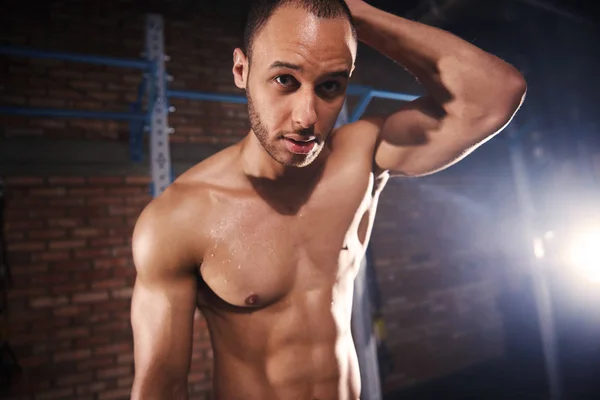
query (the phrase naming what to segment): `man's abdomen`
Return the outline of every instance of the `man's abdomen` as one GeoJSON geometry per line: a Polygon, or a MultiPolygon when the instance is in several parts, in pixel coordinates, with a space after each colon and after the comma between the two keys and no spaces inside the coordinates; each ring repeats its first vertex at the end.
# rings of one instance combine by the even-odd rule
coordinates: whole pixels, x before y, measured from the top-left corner
{"type": "Polygon", "coordinates": [[[309,345],[295,345],[285,346],[261,360],[253,362],[242,361],[231,355],[215,355],[214,388],[215,400],[252,400],[256,399],[291,400],[358,400],[360,389],[360,377],[356,355],[350,335],[348,335],[337,339],[337,343],[316,343],[309,345]]]}

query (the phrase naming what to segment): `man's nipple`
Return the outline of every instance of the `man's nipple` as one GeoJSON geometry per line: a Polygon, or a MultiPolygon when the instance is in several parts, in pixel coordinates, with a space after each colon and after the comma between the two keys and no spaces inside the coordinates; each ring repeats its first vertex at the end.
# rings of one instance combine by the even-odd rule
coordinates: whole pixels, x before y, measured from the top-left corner
{"type": "Polygon", "coordinates": [[[245,301],[246,305],[253,306],[258,304],[259,300],[259,296],[256,294],[251,294],[251,295],[247,297],[245,301]]]}

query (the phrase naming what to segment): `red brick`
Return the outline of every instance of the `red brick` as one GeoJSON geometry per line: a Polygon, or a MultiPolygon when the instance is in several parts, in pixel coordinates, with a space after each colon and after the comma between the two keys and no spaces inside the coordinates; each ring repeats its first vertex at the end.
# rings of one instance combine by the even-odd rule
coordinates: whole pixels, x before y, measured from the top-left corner
{"type": "Polygon", "coordinates": [[[132,256],[132,250],[131,246],[118,246],[113,247],[112,252],[116,257],[120,257],[125,256],[129,258],[133,257],[132,256]]]}
{"type": "Polygon", "coordinates": [[[7,244],[7,250],[10,252],[16,252],[20,251],[27,252],[40,251],[45,250],[46,246],[45,242],[27,241],[20,241],[22,242],[10,243],[7,244]]]}
{"type": "MultiPolygon", "coordinates": [[[[114,339],[108,336],[104,335],[105,336],[90,336],[85,338],[81,338],[75,339],[74,346],[81,348],[91,348],[100,345],[106,345],[110,343],[114,342],[114,339]]],[[[106,365],[115,365],[113,360],[112,363],[106,365]]]]}
{"type": "Polygon", "coordinates": [[[118,186],[114,187],[110,187],[109,190],[109,194],[114,195],[122,195],[124,196],[140,194],[147,192],[147,188],[141,188],[137,186],[118,186]]]}
{"type": "Polygon", "coordinates": [[[43,230],[30,230],[27,235],[32,239],[51,239],[62,238],[66,237],[67,231],[64,229],[47,229],[43,230]]]}
{"type": "Polygon", "coordinates": [[[134,379],[133,375],[132,377],[123,378],[119,378],[117,381],[117,386],[120,387],[126,387],[130,390],[133,384],[134,379]]]}
{"type": "Polygon", "coordinates": [[[56,263],[52,263],[51,267],[53,271],[59,271],[80,272],[90,270],[91,265],[92,265],[90,261],[82,260],[77,260],[75,261],[64,261],[56,263]]]}
{"type": "Polygon", "coordinates": [[[89,245],[89,247],[107,247],[121,245],[125,244],[126,240],[126,238],[115,236],[111,237],[106,237],[106,238],[90,240],[89,245]]]}
{"type": "Polygon", "coordinates": [[[112,177],[89,177],[87,181],[91,184],[110,185],[116,185],[124,183],[124,177],[114,177],[110,176],[112,177]]]}
{"type": "Polygon", "coordinates": [[[104,357],[94,357],[85,361],[81,361],[77,363],[77,370],[80,371],[95,370],[99,368],[109,367],[114,365],[114,357],[110,356],[106,356],[104,357]]]}
{"type": "Polygon", "coordinates": [[[77,398],[79,399],[81,395],[85,395],[86,394],[103,392],[106,388],[107,385],[106,382],[94,382],[96,383],[82,385],[78,385],[76,389],[77,391],[78,396],[77,398]]]}
{"type": "Polygon", "coordinates": [[[80,337],[84,337],[90,334],[90,329],[87,327],[69,327],[58,330],[53,333],[53,337],[61,339],[70,339],[80,337]]]}
{"type": "Polygon", "coordinates": [[[134,361],[134,356],[132,351],[131,353],[125,354],[121,354],[117,356],[117,364],[123,365],[126,364],[128,365],[133,363],[134,361]]]}
{"type": "Polygon", "coordinates": [[[126,204],[131,205],[137,206],[138,210],[138,214],[142,209],[142,207],[146,206],[152,199],[150,196],[142,195],[130,195],[125,198],[125,200],[126,204]]]}
{"type": "Polygon", "coordinates": [[[80,349],[72,351],[64,352],[57,352],[53,354],[53,361],[56,363],[79,360],[89,359],[92,353],[90,349],[80,349]]]}
{"type": "Polygon", "coordinates": [[[17,336],[16,335],[10,338],[10,342],[12,346],[27,345],[31,345],[32,343],[45,342],[48,338],[46,332],[36,331],[29,334],[21,334],[17,336]]]}
{"type": "MultiPolygon", "coordinates": [[[[34,207],[43,207],[49,204],[48,198],[44,197],[34,197],[30,196],[28,197],[22,196],[11,199],[13,209],[25,210],[26,211],[34,207]]],[[[55,200],[53,197],[49,200],[55,200]]]]}
{"type": "Polygon", "coordinates": [[[39,118],[34,118],[30,121],[30,125],[36,127],[52,129],[65,129],[66,125],[66,121],[62,119],[39,118]]]}
{"type": "Polygon", "coordinates": [[[123,217],[105,217],[101,218],[89,218],[89,224],[92,226],[97,227],[101,227],[120,226],[124,224],[124,220],[123,217]]]}
{"type": "Polygon", "coordinates": [[[19,357],[19,363],[22,367],[26,369],[45,366],[50,364],[50,358],[47,354],[45,355],[39,355],[24,357],[19,357]]]}
{"type": "Polygon", "coordinates": [[[63,187],[55,187],[53,188],[32,188],[29,193],[30,195],[35,196],[53,197],[66,195],[66,189],[63,187]]]}
{"type": "MultiPolygon", "coordinates": [[[[74,196],[90,196],[90,197],[103,195],[105,193],[105,189],[100,187],[87,187],[85,188],[70,188],[68,192],[69,195],[74,196]]],[[[92,179],[91,177],[90,180],[92,179]]]]}
{"type": "Polygon", "coordinates": [[[94,268],[99,269],[112,269],[125,268],[129,266],[131,262],[129,258],[119,257],[121,258],[110,258],[98,260],[94,260],[94,268]]]}
{"type": "Polygon", "coordinates": [[[34,218],[58,218],[66,216],[66,210],[59,208],[39,208],[37,209],[30,209],[29,213],[29,217],[34,218]]]}
{"type": "MultiPolygon", "coordinates": [[[[80,305],[72,305],[74,306],[57,307],[53,308],[52,312],[54,316],[65,317],[80,315],[84,314],[89,311],[89,307],[83,307],[80,305]]],[[[79,328],[72,328],[75,329],[81,329],[79,328]]]]}
{"type": "Polygon", "coordinates": [[[14,233],[8,233],[5,235],[5,239],[8,243],[21,241],[25,239],[25,233],[21,232],[16,232],[14,233]]]}
{"type": "Polygon", "coordinates": [[[44,179],[40,177],[7,177],[3,179],[5,183],[8,187],[13,186],[36,186],[44,184],[44,179]]]}
{"type": "Polygon", "coordinates": [[[52,207],[79,207],[85,204],[85,198],[67,196],[69,197],[55,198],[49,199],[48,205],[52,207]]]}
{"type": "Polygon", "coordinates": [[[72,236],[75,237],[93,237],[106,234],[104,229],[92,228],[78,228],[72,230],[72,236]]]}
{"type": "Polygon", "coordinates": [[[131,367],[127,366],[119,366],[116,367],[101,369],[97,371],[97,378],[102,379],[116,377],[120,377],[127,376],[131,374],[131,367]]]}
{"type": "Polygon", "coordinates": [[[111,253],[109,249],[84,249],[80,250],[75,250],[74,253],[74,258],[77,259],[89,259],[93,260],[95,259],[109,256],[110,254],[111,253]]]}
{"type": "Polygon", "coordinates": [[[65,296],[55,296],[53,297],[43,297],[32,299],[30,303],[32,308],[56,307],[57,306],[63,305],[68,303],[68,298],[65,296]]]}
{"type": "Polygon", "coordinates": [[[131,388],[124,388],[120,389],[112,390],[100,393],[98,397],[98,400],[118,400],[116,399],[128,400],[130,397],[131,392],[131,388]]]}
{"type": "Polygon", "coordinates": [[[43,136],[44,132],[44,129],[24,128],[4,128],[4,137],[36,137],[43,136]]]}
{"type": "Polygon", "coordinates": [[[48,286],[48,285],[52,286],[55,284],[68,282],[70,279],[69,273],[55,273],[40,275],[36,275],[31,277],[31,283],[35,286],[48,286]]]}
{"type": "Polygon", "coordinates": [[[88,204],[91,205],[120,205],[124,203],[124,199],[122,197],[110,196],[100,196],[96,197],[90,198],[88,200],[88,204]]]}
{"type": "Polygon", "coordinates": [[[151,183],[153,179],[149,176],[129,176],[125,178],[125,182],[128,184],[132,184],[147,185],[151,183]]]}
{"type": "Polygon", "coordinates": [[[65,241],[50,241],[49,244],[49,248],[52,250],[75,249],[85,247],[87,241],[83,240],[67,240],[65,241]]]}
{"type": "Polygon", "coordinates": [[[94,354],[103,356],[110,354],[130,354],[133,350],[132,345],[127,343],[122,343],[118,344],[113,344],[105,346],[101,346],[94,349],[94,354]]]}
{"type": "Polygon", "coordinates": [[[125,280],[123,279],[109,279],[111,280],[106,280],[95,282],[92,283],[92,287],[94,290],[101,289],[108,289],[121,288],[126,285],[125,284],[125,280]]]}
{"type": "Polygon", "coordinates": [[[112,205],[108,207],[108,214],[112,216],[130,216],[137,215],[140,211],[139,207],[129,206],[112,205]]]}
{"type": "Polygon", "coordinates": [[[48,270],[48,263],[35,263],[37,264],[29,263],[11,263],[11,274],[14,276],[23,275],[27,275],[39,272],[44,272],[48,270]]]}
{"type": "Polygon", "coordinates": [[[122,268],[115,270],[114,270],[112,275],[115,277],[135,277],[136,275],[136,271],[135,269],[132,265],[127,268],[122,268]]]}
{"type": "MultiPolygon", "coordinates": [[[[22,287],[24,288],[18,287],[14,287],[9,292],[9,298],[13,301],[15,299],[26,298],[28,299],[32,297],[41,297],[50,294],[48,288],[40,288],[22,287]]],[[[10,308],[13,308],[12,304],[10,308]]]]}
{"type": "Polygon", "coordinates": [[[108,300],[109,296],[108,297],[108,292],[91,292],[89,293],[77,294],[73,296],[72,301],[74,304],[81,303],[91,303],[103,301],[108,300]]]}
{"type": "Polygon", "coordinates": [[[131,299],[132,297],[133,289],[131,286],[130,288],[126,288],[114,290],[113,289],[110,293],[112,298],[125,299],[131,299]]]}
{"type": "Polygon", "coordinates": [[[84,383],[88,383],[93,381],[93,374],[90,372],[86,372],[84,373],[69,373],[65,375],[62,375],[56,378],[56,385],[60,387],[61,386],[72,386],[78,384],[84,383]]]}
{"type": "Polygon", "coordinates": [[[44,221],[38,220],[29,220],[27,221],[22,221],[6,222],[6,230],[7,232],[19,230],[27,230],[43,228],[44,226],[44,221]]]}
{"type": "Polygon", "coordinates": [[[69,86],[76,89],[101,89],[103,86],[103,84],[99,82],[96,82],[84,80],[73,80],[69,82],[69,86]]]}
{"type": "Polygon", "coordinates": [[[115,315],[114,317],[117,321],[104,324],[98,326],[94,328],[94,333],[100,335],[104,334],[108,335],[115,334],[121,334],[130,330],[131,326],[129,319],[130,319],[130,314],[131,313],[127,312],[123,319],[120,315],[115,315]]]}
{"type": "Polygon", "coordinates": [[[109,235],[112,236],[124,237],[130,239],[133,234],[134,227],[130,226],[123,226],[123,223],[121,226],[117,227],[113,227],[109,228],[109,235]]]}
{"type": "Polygon", "coordinates": [[[68,251],[57,251],[53,252],[45,252],[32,254],[32,261],[36,262],[39,261],[64,261],[70,259],[70,255],[68,251]]]}
{"type": "Polygon", "coordinates": [[[100,303],[94,304],[94,311],[101,312],[110,312],[111,314],[124,310],[129,310],[130,302],[126,299],[112,299],[111,301],[107,301],[100,303]]]}
{"type": "Polygon", "coordinates": [[[41,393],[35,395],[35,400],[55,400],[68,398],[72,398],[74,392],[74,388],[65,388],[63,389],[56,389],[45,391],[41,393]]]}
{"type": "Polygon", "coordinates": [[[48,178],[48,181],[50,185],[63,185],[67,186],[72,185],[80,185],[85,184],[85,179],[86,178],[82,177],[68,176],[70,177],[52,177],[48,178]]]}
{"type": "Polygon", "coordinates": [[[17,210],[13,209],[8,211],[5,215],[6,221],[9,223],[16,221],[28,220],[30,217],[28,210],[17,210]]]}
{"type": "Polygon", "coordinates": [[[68,214],[71,217],[83,217],[87,218],[94,217],[101,217],[107,215],[107,211],[106,207],[96,206],[82,206],[84,207],[70,208],[68,214]]]}
{"type": "Polygon", "coordinates": [[[70,228],[77,227],[83,225],[84,221],[82,218],[50,218],[52,219],[48,219],[48,225],[49,227],[53,227],[70,228]]]}

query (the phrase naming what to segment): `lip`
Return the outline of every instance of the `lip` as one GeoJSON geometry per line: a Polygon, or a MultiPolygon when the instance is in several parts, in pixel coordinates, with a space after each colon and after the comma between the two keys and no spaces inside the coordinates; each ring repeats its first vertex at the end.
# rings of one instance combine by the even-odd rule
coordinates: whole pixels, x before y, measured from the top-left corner
{"type": "Polygon", "coordinates": [[[298,141],[294,139],[289,137],[285,137],[284,140],[287,148],[291,153],[305,155],[311,152],[316,144],[316,140],[315,139],[307,141],[306,140],[298,141]]]}
{"type": "Polygon", "coordinates": [[[298,135],[290,134],[292,135],[287,135],[283,137],[286,139],[290,139],[296,142],[307,142],[316,141],[316,136],[306,136],[298,135]]]}

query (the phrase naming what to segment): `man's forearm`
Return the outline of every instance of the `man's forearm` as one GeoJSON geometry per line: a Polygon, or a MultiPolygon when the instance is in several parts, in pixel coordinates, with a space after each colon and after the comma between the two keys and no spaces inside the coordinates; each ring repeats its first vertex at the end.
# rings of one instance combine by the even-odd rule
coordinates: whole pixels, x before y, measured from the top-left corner
{"type": "Polygon", "coordinates": [[[168,382],[163,378],[159,377],[152,379],[148,377],[144,379],[136,378],[132,387],[131,400],[188,400],[189,398],[188,387],[187,382],[174,383],[168,382]]]}
{"type": "Polygon", "coordinates": [[[351,8],[360,40],[402,65],[422,83],[434,101],[450,112],[463,113],[507,107],[512,108],[516,96],[521,98],[525,90],[525,83],[520,73],[513,67],[507,63],[448,32],[387,13],[362,2],[350,2],[351,8]],[[469,109],[469,104],[478,105],[469,109]]]}

